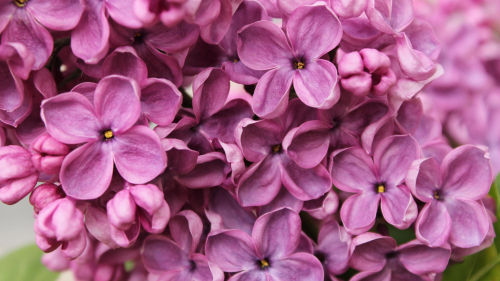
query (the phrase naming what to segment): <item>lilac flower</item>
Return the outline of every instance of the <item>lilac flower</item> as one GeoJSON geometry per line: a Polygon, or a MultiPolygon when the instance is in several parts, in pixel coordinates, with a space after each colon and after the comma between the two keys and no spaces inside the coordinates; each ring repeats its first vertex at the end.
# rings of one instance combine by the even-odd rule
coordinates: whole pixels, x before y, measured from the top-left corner
{"type": "Polygon", "coordinates": [[[265,72],[250,69],[239,59],[237,51],[237,32],[243,27],[247,25],[261,20],[265,20],[268,18],[265,10],[259,2],[252,0],[242,2],[235,12],[229,29],[219,44],[215,47],[207,43],[202,40],[198,40],[197,44],[191,49],[189,54],[186,59],[186,63],[183,69],[183,73],[189,75],[197,74],[206,68],[211,67],[222,67],[226,72],[232,81],[242,84],[253,84],[257,83],[259,79],[265,72]]]}
{"type": "Polygon", "coordinates": [[[327,191],[327,193],[316,199],[311,200],[303,202],[302,210],[306,212],[314,218],[321,220],[326,219],[336,212],[339,206],[339,197],[333,190],[327,191]]]}
{"type": "Polygon", "coordinates": [[[31,158],[36,169],[48,175],[54,175],[59,173],[62,163],[65,157],[70,151],[68,146],[58,141],[54,138],[49,135],[50,134],[45,133],[36,138],[33,142],[30,147],[32,154],[31,158]]]}
{"type": "Polygon", "coordinates": [[[295,198],[304,201],[318,198],[331,188],[331,180],[326,169],[321,163],[328,149],[328,135],[317,133],[327,129],[327,125],[320,121],[314,120],[306,122],[295,128],[285,128],[287,117],[297,113],[291,110],[283,115],[281,120],[266,120],[254,121],[250,119],[242,119],[235,132],[237,143],[241,147],[243,154],[248,161],[254,162],[240,178],[236,193],[241,206],[260,206],[270,203],[278,193],[283,184],[295,198]]]}
{"type": "Polygon", "coordinates": [[[210,12],[204,13],[206,8],[210,8],[210,6],[201,6],[202,0],[183,0],[185,1],[167,0],[156,1],[150,0],[136,0],[134,3],[134,8],[136,16],[146,25],[150,25],[150,23],[160,20],[166,27],[173,27],[180,23],[183,20],[192,23],[194,22],[197,14],[206,15],[202,18],[197,17],[199,22],[209,22],[215,19],[214,12],[210,12]],[[203,10],[200,10],[200,5],[203,10]]]}
{"type": "Polygon", "coordinates": [[[0,168],[2,172],[0,176],[0,199],[3,203],[11,205],[17,203],[32,191],[36,184],[38,179],[39,173],[36,169],[31,159],[31,153],[27,150],[20,146],[14,145],[10,145],[8,146],[0,147],[0,168]]]}
{"type": "Polygon", "coordinates": [[[65,194],[60,186],[58,186],[52,183],[44,183],[35,188],[31,194],[29,198],[30,203],[34,208],[35,215],[37,214],[44,208],[49,204],[57,200],[65,197],[65,194]]]}
{"type": "Polygon", "coordinates": [[[299,244],[301,234],[300,227],[301,223],[300,218],[292,209],[284,208],[264,215],[256,220],[251,237],[246,233],[240,230],[221,230],[213,232],[208,236],[205,251],[209,262],[218,265],[224,272],[238,272],[228,280],[267,280],[271,281],[286,280],[323,280],[324,276],[321,264],[313,255],[306,253],[294,253],[299,244]]]}
{"type": "Polygon", "coordinates": [[[158,138],[154,132],[145,126],[134,126],[140,114],[140,92],[139,85],[133,80],[120,76],[108,76],[100,81],[95,90],[94,101],[95,109],[83,95],[75,92],[66,93],[44,101],[42,105],[42,117],[50,135],[62,143],[71,144],[86,143],[70,153],[63,161],[60,176],[63,188],[68,195],[78,199],[92,199],[101,196],[107,189],[111,181],[114,164],[124,179],[135,184],[140,184],[151,180],[157,176],[166,168],[166,156],[162,149],[158,138]]]}
{"type": "Polygon", "coordinates": [[[442,245],[448,241],[457,247],[464,248],[479,246],[486,236],[489,229],[489,217],[481,201],[477,201],[488,193],[492,179],[491,166],[487,151],[471,145],[466,145],[455,149],[444,158],[440,168],[438,163],[432,158],[418,160],[413,163],[406,178],[406,183],[414,195],[420,200],[426,203],[419,216],[416,223],[416,232],[417,238],[427,245],[433,247],[442,245]]]}
{"type": "Polygon", "coordinates": [[[402,245],[398,246],[393,238],[373,233],[366,233],[354,238],[351,245],[351,257],[349,264],[351,267],[362,272],[354,276],[351,280],[355,281],[386,280],[434,280],[430,278],[437,273],[442,273],[447,266],[451,251],[450,246],[446,244],[441,247],[431,248],[422,244],[419,240],[414,240],[402,245]]]}
{"type": "Polygon", "coordinates": [[[195,252],[202,235],[203,225],[201,219],[193,211],[187,210],[178,214],[172,218],[169,224],[170,232],[172,239],[162,236],[157,235],[149,236],[144,242],[142,258],[145,266],[151,275],[157,276],[160,280],[207,280],[220,281],[224,280],[224,275],[218,268],[209,264],[207,259],[204,255],[195,252]]]}
{"type": "Polygon", "coordinates": [[[61,246],[62,252],[65,257],[69,259],[74,259],[81,255],[86,246],[87,240],[86,230],[83,221],[83,214],[75,205],[74,199],[62,198],[52,202],[40,211],[35,223],[36,243],[44,252],[51,252],[61,246]]]}
{"type": "Polygon", "coordinates": [[[163,192],[156,186],[152,184],[146,185],[130,185],[116,193],[112,199],[107,202],[107,212],[111,230],[111,235],[114,241],[119,245],[123,247],[128,247],[133,244],[139,233],[140,229],[139,224],[148,232],[157,234],[163,232],[170,218],[170,210],[168,205],[164,198],[163,192]],[[135,231],[135,236],[131,233],[135,231]],[[133,236],[134,239],[128,239],[133,236]]]}
{"type": "Polygon", "coordinates": [[[409,135],[405,136],[392,136],[385,139],[375,148],[373,159],[360,147],[354,147],[336,151],[332,155],[332,163],[331,174],[334,185],[341,190],[355,194],[347,199],[342,206],[340,215],[347,231],[351,234],[361,234],[367,231],[374,225],[380,200],[382,213],[387,222],[401,229],[408,228],[415,220],[417,216],[417,207],[409,189],[403,183],[406,174],[412,162],[420,157],[420,149],[415,139],[409,135]]]}
{"type": "Polygon", "coordinates": [[[339,62],[338,67],[339,73],[341,76],[341,84],[343,88],[353,93],[354,95],[363,97],[370,93],[378,96],[386,94],[389,90],[396,82],[396,76],[390,68],[391,64],[390,58],[385,54],[373,49],[366,48],[356,52],[345,54],[339,62]]]}
{"type": "Polygon", "coordinates": [[[2,34],[2,43],[11,42],[18,42],[26,46],[29,51],[33,54],[35,60],[32,69],[37,70],[43,67],[51,54],[53,49],[53,41],[52,37],[46,28],[59,31],[64,31],[73,29],[78,23],[82,14],[84,7],[81,0],[59,0],[55,1],[49,0],[15,0],[13,1],[2,1],[0,4],[0,9],[2,16],[0,19],[0,31],[2,34]]]}
{"type": "Polygon", "coordinates": [[[337,81],[337,72],[335,66],[330,62],[320,58],[339,44],[342,34],[342,29],[339,21],[333,12],[324,5],[318,6],[303,6],[296,9],[290,17],[287,24],[287,36],[273,22],[261,21],[244,27],[238,34],[238,54],[243,63],[250,68],[256,70],[270,70],[259,80],[254,95],[253,109],[259,117],[272,118],[276,117],[283,113],[287,106],[289,92],[292,82],[299,98],[308,106],[325,109],[331,108],[337,101],[340,93],[335,88],[337,81]]]}
{"type": "Polygon", "coordinates": [[[197,75],[193,83],[193,116],[189,115],[179,120],[177,124],[165,127],[158,127],[154,129],[161,137],[176,138],[184,141],[191,149],[199,151],[202,154],[213,151],[211,140],[217,138],[221,141],[229,143],[234,143],[234,129],[240,120],[252,117],[253,113],[247,100],[238,96],[229,96],[230,81],[226,73],[220,69],[209,68],[197,75]]]}

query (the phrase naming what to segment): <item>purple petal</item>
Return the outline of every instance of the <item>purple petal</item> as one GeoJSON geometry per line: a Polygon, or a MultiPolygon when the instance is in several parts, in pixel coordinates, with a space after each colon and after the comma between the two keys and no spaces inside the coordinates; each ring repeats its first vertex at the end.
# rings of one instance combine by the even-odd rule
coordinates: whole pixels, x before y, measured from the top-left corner
{"type": "Polygon", "coordinates": [[[145,39],[148,43],[157,48],[168,53],[173,53],[192,47],[196,42],[198,38],[199,30],[198,26],[184,22],[181,23],[172,28],[168,28],[161,24],[157,24],[151,28],[149,28],[147,34],[145,34],[145,39]]]}
{"type": "Polygon", "coordinates": [[[426,80],[432,77],[436,73],[437,69],[436,64],[428,56],[421,52],[417,50],[413,49],[410,40],[403,32],[401,36],[396,37],[397,47],[397,52],[399,63],[400,63],[401,71],[412,79],[418,81],[426,80]]]}
{"type": "Polygon", "coordinates": [[[275,24],[269,21],[260,21],[249,25],[247,25],[238,32],[238,40],[237,44],[238,48],[238,55],[244,64],[254,70],[266,70],[281,66],[287,66],[291,67],[291,61],[294,57],[292,51],[282,30],[275,24]]]}
{"type": "Polygon", "coordinates": [[[243,207],[252,206],[262,206],[271,202],[278,193],[282,184],[280,173],[280,156],[268,156],[260,161],[252,164],[241,177],[236,192],[239,202],[243,207]]]}
{"type": "Polygon", "coordinates": [[[337,72],[335,67],[330,61],[319,59],[312,61],[307,61],[304,69],[299,69],[295,71],[294,80],[294,84],[298,97],[308,106],[323,109],[331,108],[340,98],[340,90],[337,85],[337,72]]]}
{"type": "Polygon", "coordinates": [[[353,195],[346,200],[342,206],[340,214],[342,221],[347,232],[353,235],[361,234],[369,230],[374,225],[377,211],[380,199],[380,195],[371,192],[362,193],[353,195]]]}
{"type": "Polygon", "coordinates": [[[397,242],[392,238],[375,233],[369,232],[356,237],[352,240],[351,253],[352,255],[349,264],[352,268],[362,271],[369,271],[374,272],[382,270],[387,262],[386,258],[386,254],[390,253],[396,250],[397,242]]]}
{"type": "Polygon", "coordinates": [[[447,267],[450,256],[451,250],[448,244],[442,247],[431,248],[421,244],[421,242],[416,240],[412,241],[398,247],[399,256],[398,257],[399,261],[403,264],[405,268],[414,274],[419,275],[443,272],[447,267]]]}
{"type": "Polygon", "coordinates": [[[378,0],[368,0],[367,3],[366,14],[374,27],[383,32],[391,34],[400,31],[410,24],[413,19],[413,2],[408,0],[397,2],[378,0]]]}
{"type": "Polygon", "coordinates": [[[408,133],[414,135],[421,121],[423,113],[423,106],[422,102],[420,98],[415,98],[404,102],[398,110],[398,114],[396,119],[398,124],[401,128],[400,129],[402,134],[408,133]]]}
{"type": "Polygon", "coordinates": [[[191,255],[195,253],[203,231],[203,224],[201,220],[197,214],[190,210],[186,210],[179,213],[171,219],[169,224],[170,232],[174,240],[185,253],[191,255]]]}
{"type": "MultiPolygon", "coordinates": [[[[12,16],[18,8],[16,6],[9,3],[10,4],[3,4],[3,2],[1,6],[0,4],[0,32],[4,32],[3,31],[9,23],[12,18],[12,16]]],[[[4,2],[9,2],[7,1],[6,1],[4,2]]]]}
{"type": "Polygon", "coordinates": [[[334,152],[332,160],[333,164],[331,171],[332,183],[338,188],[347,192],[357,192],[361,191],[374,192],[375,188],[374,184],[378,183],[375,167],[371,158],[362,148],[356,147],[350,148],[334,152]]]}
{"type": "Polygon", "coordinates": [[[241,230],[250,235],[256,218],[254,214],[243,209],[233,197],[225,190],[221,188],[217,188],[212,191],[208,207],[209,210],[216,213],[221,217],[223,225],[226,229],[237,229],[241,230]]]}
{"type": "Polygon", "coordinates": [[[226,178],[230,170],[229,166],[224,155],[219,152],[211,152],[206,154],[198,156],[196,167],[188,173],[177,176],[176,179],[182,184],[187,187],[192,188],[202,188],[213,187],[221,184],[226,178]]]}
{"type": "Polygon", "coordinates": [[[282,173],[281,175],[283,184],[293,196],[300,200],[305,201],[318,198],[327,192],[332,186],[331,178],[328,172],[324,166],[320,164],[310,169],[304,169],[299,166],[291,159],[287,155],[282,155],[282,173]]]}
{"type": "Polygon", "coordinates": [[[11,126],[16,127],[22,122],[26,119],[31,112],[33,107],[33,98],[32,94],[25,90],[23,101],[19,107],[10,112],[6,111],[0,110],[0,121],[11,126]]]}
{"type": "Polygon", "coordinates": [[[108,215],[108,219],[111,225],[116,228],[124,231],[128,229],[135,223],[136,215],[136,205],[132,196],[128,190],[124,189],[115,194],[113,198],[107,202],[106,207],[108,215]]]}
{"type": "Polygon", "coordinates": [[[60,0],[56,1],[48,0],[36,0],[25,7],[43,26],[51,29],[60,31],[65,30],[71,30],[77,25],[84,10],[83,2],[79,0],[60,0]]]}
{"type": "Polygon", "coordinates": [[[199,153],[188,148],[186,144],[183,141],[175,139],[162,139],[161,142],[163,149],[167,152],[168,166],[169,170],[171,170],[177,173],[182,174],[186,173],[194,169],[196,165],[196,163],[199,153]]]}
{"type": "Polygon", "coordinates": [[[291,209],[287,208],[283,208],[263,215],[256,220],[252,233],[252,237],[258,250],[262,257],[273,261],[287,257],[294,253],[298,246],[301,234],[301,221],[299,215],[291,209]]]}
{"type": "Polygon", "coordinates": [[[463,199],[445,200],[446,207],[451,218],[451,230],[449,240],[449,242],[458,247],[463,248],[468,248],[478,246],[485,238],[489,228],[489,220],[488,215],[482,203],[479,203],[475,201],[463,199]]]}
{"type": "Polygon", "coordinates": [[[319,251],[325,255],[325,266],[330,274],[339,275],[345,272],[348,268],[348,262],[350,257],[350,253],[349,249],[351,241],[351,236],[347,234],[344,228],[340,226],[336,221],[330,221],[323,225],[319,233],[318,240],[318,246],[317,251],[319,251]]]}
{"type": "Polygon", "coordinates": [[[337,17],[330,9],[323,5],[317,5],[315,6],[302,6],[297,8],[293,13],[288,20],[286,29],[289,40],[294,51],[300,56],[304,56],[304,58],[310,60],[318,58],[335,48],[339,44],[342,37],[342,29],[341,24],[337,17]]]}
{"type": "Polygon", "coordinates": [[[439,165],[434,158],[427,158],[423,159],[415,160],[408,171],[406,177],[405,182],[408,187],[416,197],[420,200],[424,202],[430,202],[434,199],[435,191],[441,188],[441,176],[440,169],[439,165]]]}
{"type": "Polygon", "coordinates": [[[272,146],[275,145],[280,144],[283,137],[282,126],[274,120],[266,120],[254,121],[250,119],[243,119],[240,123],[235,134],[239,133],[240,135],[236,137],[239,144],[246,159],[252,162],[258,162],[271,153],[272,146]]]}
{"type": "Polygon", "coordinates": [[[116,48],[104,61],[102,67],[102,76],[105,77],[111,75],[119,75],[131,78],[137,81],[141,85],[143,85],[148,76],[146,64],[138,57],[136,51],[132,47],[128,46],[116,48]]]}
{"type": "Polygon", "coordinates": [[[336,14],[340,17],[345,18],[356,18],[360,16],[365,10],[366,8],[366,4],[367,0],[357,0],[353,1],[349,0],[332,0],[331,3],[332,8],[336,14]]]}
{"type": "Polygon", "coordinates": [[[288,132],[283,141],[283,148],[290,157],[301,167],[306,169],[316,167],[323,159],[327,152],[329,144],[329,136],[326,131],[331,128],[329,125],[321,121],[312,120],[314,121],[309,121],[294,129],[288,132]]]}
{"type": "Polygon", "coordinates": [[[419,158],[420,154],[420,147],[414,138],[409,135],[403,136],[393,136],[383,139],[375,149],[373,158],[375,166],[378,168],[380,175],[380,180],[388,185],[392,185],[395,186],[403,182],[407,172],[409,169],[413,161],[419,158]]]}
{"type": "Polygon", "coordinates": [[[60,175],[61,184],[66,194],[72,197],[83,200],[96,198],[102,195],[106,190],[110,184],[113,170],[113,158],[109,146],[100,141],[88,143],[76,149],[66,156],[62,164],[60,175]]]}
{"type": "Polygon", "coordinates": [[[96,114],[100,117],[102,124],[104,130],[111,130],[115,134],[121,134],[131,127],[138,120],[141,109],[140,108],[140,87],[136,81],[122,76],[113,75],[103,78],[96,87],[94,103],[96,110],[96,114]]]}
{"type": "Polygon", "coordinates": [[[173,82],[175,86],[180,86],[182,83],[182,72],[178,62],[175,58],[169,55],[162,53],[155,48],[151,46],[145,44],[133,45],[139,56],[146,64],[148,68],[149,77],[164,78],[173,82]]]}
{"type": "Polygon", "coordinates": [[[310,254],[306,253],[297,253],[280,260],[273,261],[269,269],[269,274],[272,280],[324,280],[324,272],[321,264],[318,259],[314,256],[310,254]]]}
{"type": "Polygon", "coordinates": [[[71,48],[74,54],[88,64],[93,64],[97,63],[106,56],[109,46],[108,41],[110,34],[110,30],[105,11],[105,7],[102,1],[90,0],[86,0],[86,8],[82,15],[80,22],[73,30],[71,36],[71,48]]]}
{"type": "Polygon", "coordinates": [[[131,28],[141,28],[143,25],[141,21],[135,16],[134,10],[134,5],[132,0],[106,0],[106,7],[109,14],[116,22],[124,26],[131,28]]]}
{"type": "Polygon", "coordinates": [[[197,75],[193,83],[193,109],[198,122],[209,117],[220,110],[224,105],[227,99],[229,92],[230,80],[226,73],[220,69],[209,68],[197,75]]]}
{"type": "Polygon", "coordinates": [[[136,205],[140,208],[138,213],[140,222],[146,231],[152,233],[159,233],[163,232],[170,218],[170,209],[167,202],[165,201],[163,192],[155,185],[151,184],[145,185],[138,185],[130,187],[130,192],[132,195],[136,205]]]}
{"type": "Polygon", "coordinates": [[[254,270],[250,270],[241,272],[231,277],[228,281],[265,281],[269,280],[268,277],[268,273],[267,275],[265,271],[262,271],[258,269],[254,270]]]}
{"type": "Polygon", "coordinates": [[[279,11],[288,17],[298,8],[307,5],[310,7],[307,8],[312,8],[308,5],[312,5],[317,1],[313,0],[271,0],[276,3],[275,4],[279,11]]]}
{"type": "Polygon", "coordinates": [[[142,260],[147,270],[152,273],[160,274],[182,267],[190,268],[190,261],[187,255],[179,246],[169,239],[163,236],[157,235],[152,235],[147,237],[144,243],[142,251],[142,260]]]}
{"type": "MultiPolygon", "coordinates": [[[[19,76],[22,80],[27,80],[30,74],[30,72],[35,61],[33,54],[23,45],[19,43],[7,43],[0,46],[0,59],[6,60],[8,66],[12,72],[13,76],[19,76]]],[[[44,74],[48,72],[41,71],[44,74]]]]}
{"type": "Polygon", "coordinates": [[[12,75],[9,67],[7,63],[2,61],[0,64],[0,74],[2,86],[0,90],[0,106],[1,110],[12,111],[20,107],[23,102],[24,96],[24,88],[22,80],[18,77],[12,75]]]}
{"type": "Polygon", "coordinates": [[[252,239],[248,234],[240,230],[226,230],[222,231],[212,232],[208,237],[206,242],[205,251],[207,257],[210,263],[213,263],[219,266],[224,272],[236,272],[249,269],[253,269],[257,266],[256,262],[261,257],[257,257],[256,248],[252,239]]]}
{"type": "Polygon", "coordinates": [[[223,64],[222,67],[225,71],[231,80],[232,81],[239,84],[249,85],[257,83],[262,76],[266,73],[266,71],[254,70],[249,68],[240,61],[234,62],[228,61],[223,64]]]}
{"type": "Polygon", "coordinates": [[[385,192],[381,193],[381,207],[382,213],[387,222],[393,225],[397,228],[401,229],[405,229],[409,227],[417,218],[418,212],[417,206],[413,198],[411,193],[407,187],[403,185],[392,187],[387,187],[385,192]]]}
{"type": "Polygon", "coordinates": [[[483,197],[488,193],[492,179],[492,174],[490,160],[488,152],[478,147],[470,145],[466,145],[455,149],[447,155],[443,161],[441,172],[443,180],[442,189],[448,196],[477,200],[483,197]]]}
{"type": "Polygon", "coordinates": [[[16,13],[14,14],[10,23],[3,32],[2,37],[2,43],[11,42],[17,42],[21,43],[28,48],[28,50],[35,56],[35,63],[33,66],[33,70],[37,70],[43,67],[43,66],[47,61],[53,49],[53,39],[49,32],[42,26],[24,9],[16,9],[16,13]]]}
{"type": "Polygon", "coordinates": [[[283,67],[268,71],[265,75],[263,75],[257,84],[254,94],[253,107],[255,114],[262,118],[271,119],[279,116],[286,110],[288,102],[288,96],[295,72],[291,68],[283,67]]]}
{"type": "Polygon", "coordinates": [[[451,219],[446,209],[446,205],[442,202],[437,200],[432,200],[431,202],[427,203],[421,211],[417,220],[415,230],[417,238],[428,246],[433,247],[440,246],[446,243],[449,237],[451,229],[451,219]]]}
{"type": "Polygon", "coordinates": [[[83,95],[76,93],[66,93],[43,101],[41,115],[49,134],[61,142],[69,144],[76,144],[99,139],[101,132],[101,126],[93,107],[88,100],[83,95]]]}
{"type": "Polygon", "coordinates": [[[166,155],[156,134],[150,129],[144,126],[135,126],[125,132],[115,136],[111,141],[111,148],[115,162],[116,167],[122,177],[129,182],[136,184],[141,184],[150,181],[163,172],[166,166],[166,155]]]}
{"type": "Polygon", "coordinates": [[[39,173],[34,173],[25,177],[11,179],[7,181],[0,183],[0,201],[8,205],[12,205],[18,202],[28,195],[28,194],[34,190],[32,189],[36,186],[39,175],[39,173]]]}
{"type": "Polygon", "coordinates": [[[145,83],[141,91],[141,101],[142,111],[148,118],[150,120],[156,124],[163,126],[170,124],[174,120],[175,116],[180,108],[182,103],[182,95],[175,85],[169,81],[164,79],[149,78],[145,83]]]}
{"type": "Polygon", "coordinates": [[[298,199],[291,194],[287,189],[282,186],[279,192],[276,196],[270,203],[265,205],[260,208],[259,213],[264,214],[282,208],[287,207],[293,210],[298,213],[302,210],[303,204],[304,202],[298,199]]]}
{"type": "Polygon", "coordinates": [[[232,7],[230,0],[219,0],[221,5],[219,14],[217,18],[213,21],[207,25],[202,25],[200,31],[200,37],[206,42],[210,44],[218,44],[222,39],[225,35],[231,25],[232,13],[233,12],[232,7]]]}
{"type": "Polygon", "coordinates": [[[110,230],[110,225],[108,220],[106,211],[104,208],[100,207],[90,204],[87,208],[85,214],[85,224],[89,233],[99,241],[113,249],[118,248],[118,245],[112,240],[110,230]]]}
{"type": "Polygon", "coordinates": [[[339,206],[339,197],[332,189],[322,196],[316,199],[311,200],[304,202],[303,210],[309,213],[313,217],[321,220],[325,219],[329,217],[336,212],[339,206]]]}

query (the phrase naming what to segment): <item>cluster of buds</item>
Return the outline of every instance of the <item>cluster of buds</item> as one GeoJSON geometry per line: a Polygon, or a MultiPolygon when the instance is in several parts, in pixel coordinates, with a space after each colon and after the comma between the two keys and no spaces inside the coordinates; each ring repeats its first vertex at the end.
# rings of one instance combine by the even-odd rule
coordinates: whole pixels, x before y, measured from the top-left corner
{"type": "Polygon", "coordinates": [[[453,50],[438,59],[441,47],[432,26],[417,15],[427,5],[409,0],[388,1],[382,0],[156,0],[8,0],[0,3],[0,126],[0,202],[13,205],[28,195],[34,208],[36,243],[46,254],[42,262],[54,272],[71,269],[77,281],[160,280],[225,281],[256,280],[439,280],[450,261],[458,261],[491,245],[495,236],[493,228],[495,204],[488,195],[493,173],[487,148],[467,139],[454,149],[443,135],[441,121],[446,116],[431,99],[441,84],[433,81],[444,74],[453,50]],[[416,239],[400,245],[389,235],[388,228],[410,229],[416,239]],[[351,267],[357,274],[346,273],[351,267]]]}

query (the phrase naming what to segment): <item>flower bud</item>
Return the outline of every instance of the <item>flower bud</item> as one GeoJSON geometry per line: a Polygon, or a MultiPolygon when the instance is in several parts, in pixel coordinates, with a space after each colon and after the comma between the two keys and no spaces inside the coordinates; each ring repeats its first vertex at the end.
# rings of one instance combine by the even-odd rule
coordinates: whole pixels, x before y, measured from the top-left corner
{"type": "Polygon", "coordinates": [[[136,217],[136,205],[128,189],[124,189],[115,194],[115,195],[112,199],[108,201],[107,206],[107,211],[108,217],[110,224],[116,228],[116,229],[124,231],[128,229],[135,223],[136,217]]]}
{"type": "Polygon", "coordinates": [[[36,244],[45,252],[50,252],[55,250],[61,245],[62,254],[67,258],[72,260],[81,255],[85,248],[87,243],[86,230],[84,224],[82,212],[76,207],[74,202],[68,198],[64,198],[53,201],[40,211],[35,223],[34,229],[36,234],[36,244]]]}
{"type": "Polygon", "coordinates": [[[42,134],[33,141],[30,148],[33,153],[32,158],[33,163],[36,168],[40,171],[45,173],[49,175],[53,175],[59,173],[63,159],[69,153],[69,149],[67,145],[61,143],[52,137],[48,134],[42,134]]]}
{"type": "Polygon", "coordinates": [[[31,194],[29,199],[30,203],[34,208],[35,213],[38,214],[40,210],[49,204],[54,201],[65,197],[65,194],[62,189],[58,186],[54,184],[50,183],[44,183],[36,188],[31,194]]]}
{"type": "Polygon", "coordinates": [[[36,185],[39,173],[34,166],[31,160],[31,153],[23,147],[12,145],[10,146],[0,147],[0,170],[2,171],[0,174],[0,201],[6,204],[15,204],[31,192],[36,185]]]}
{"type": "Polygon", "coordinates": [[[138,185],[130,187],[130,191],[137,206],[143,210],[139,214],[139,218],[144,229],[151,233],[161,233],[165,228],[170,218],[170,209],[166,201],[165,201],[163,192],[156,186],[152,184],[148,184],[146,185],[138,185]]]}

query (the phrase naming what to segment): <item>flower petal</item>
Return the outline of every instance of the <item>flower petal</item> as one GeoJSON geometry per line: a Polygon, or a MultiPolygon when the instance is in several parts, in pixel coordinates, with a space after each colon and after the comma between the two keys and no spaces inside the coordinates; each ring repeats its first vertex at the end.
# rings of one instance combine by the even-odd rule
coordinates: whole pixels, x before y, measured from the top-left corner
{"type": "Polygon", "coordinates": [[[64,30],[71,30],[77,25],[84,10],[83,1],[77,0],[59,0],[55,1],[51,0],[38,0],[36,1],[32,1],[26,8],[42,25],[53,30],[63,31],[64,30]]]}
{"type": "Polygon", "coordinates": [[[415,230],[417,238],[428,246],[433,247],[440,246],[446,243],[450,234],[452,221],[444,203],[437,200],[432,200],[431,202],[427,203],[421,211],[417,220],[415,230]]]}
{"type": "Polygon", "coordinates": [[[150,235],[145,239],[142,251],[142,260],[147,270],[151,273],[161,274],[181,267],[190,268],[190,261],[186,253],[174,242],[164,236],[156,235],[150,235]]]}
{"type": "Polygon", "coordinates": [[[349,249],[351,241],[351,236],[347,234],[344,228],[340,226],[336,221],[330,221],[322,226],[318,236],[318,246],[317,250],[325,255],[325,266],[329,273],[335,275],[339,275],[345,272],[349,268],[348,263],[350,256],[350,251],[349,249]]]}
{"type": "Polygon", "coordinates": [[[175,116],[180,108],[182,103],[182,95],[175,85],[169,81],[164,79],[149,78],[145,83],[141,91],[141,100],[142,112],[153,122],[161,126],[169,125],[174,120],[175,116]]]}
{"type": "Polygon", "coordinates": [[[192,188],[203,188],[212,187],[216,186],[220,184],[225,180],[227,176],[230,171],[230,168],[223,153],[217,152],[211,152],[198,156],[196,168],[185,174],[179,175],[176,178],[179,182],[187,187],[192,188]]]}
{"type": "Polygon", "coordinates": [[[203,224],[200,218],[197,214],[190,210],[185,210],[172,217],[169,223],[170,232],[174,240],[185,253],[190,255],[194,254],[200,241],[202,235],[203,229],[203,224]]]}
{"type": "Polygon", "coordinates": [[[77,199],[83,200],[99,198],[107,189],[111,181],[113,170],[113,159],[112,154],[108,145],[100,141],[94,141],[86,144],[74,150],[65,157],[62,164],[60,175],[60,179],[62,187],[66,194],[77,199]]]}
{"type": "Polygon", "coordinates": [[[352,256],[349,262],[350,267],[360,271],[365,271],[376,272],[382,270],[387,263],[386,254],[396,250],[397,243],[392,237],[384,236],[377,233],[368,232],[358,236],[352,240],[351,251],[352,256]]]}
{"type": "Polygon", "coordinates": [[[277,260],[272,262],[269,270],[269,274],[273,280],[283,280],[281,281],[290,280],[324,280],[324,272],[321,264],[318,259],[314,256],[310,254],[306,253],[296,253],[283,259],[277,260]]]}
{"type": "Polygon", "coordinates": [[[289,92],[291,87],[294,75],[293,68],[283,67],[269,71],[261,77],[256,87],[253,98],[253,109],[256,115],[262,118],[271,119],[280,116],[287,108],[289,92]]]}
{"type": "Polygon", "coordinates": [[[157,135],[150,129],[145,126],[135,126],[123,133],[115,136],[111,141],[111,148],[115,162],[116,167],[121,176],[130,183],[137,184],[141,184],[149,181],[153,179],[166,169],[166,154],[163,150],[157,135]]]}
{"type": "Polygon", "coordinates": [[[196,116],[197,121],[207,118],[219,111],[224,105],[227,99],[229,93],[230,83],[229,77],[227,75],[222,69],[207,68],[207,69],[198,74],[193,82],[193,110],[196,116]]]}
{"type": "Polygon", "coordinates": [[[478,247],[485,238],[489,228],[489,220],[488,215],[482,203],[479,203],[475,201],[463,199],[445,200],[446,207],[451,218],[451,230],[449,240],[449,242],[458,247],[463,248],[478,247]]]}
{"type": "Polygon", "coordinates": [[[375,187],[374,185],[378,183],[378,180],[373,162],[370,156],[360,147],[353,147],[346,149],[337,151],[332,154],[332,160],[331,175],[333,184],[340,189],[347,192],[357,192],[362,191],[375,192],[375,187]]]}
{"type": "Polygon", "coordinates": [[[386,186],[386,191],[381,194],[381,207],[382,213],[387,222],[393,225],[397,228],[401,229],[405,229],[409,227],[417,218],[418,212],[417,206],[413,198],[411,193],[407,187],[403,185],[399,185],[394,187],[386,186]]]}
{"type": "Polygon", "coordinates": [[[337,85],[337,71],[333,63],[321,59],[311,61],[306,61],[304,69],[299,69],[295,71],[294,79],[293,83],[298,96],[307,106],[323,109],[331,108],[340,98],[340,90],[337,85]]]}
{"type": "Polygon", "coordinates": [[[206,242],[205,251],[207,257],[210,263],[213,263],[219,266],[224,272],[236,272],[249,269],[253,269],[257,266],[256,261],[260,259],[257,255],[255,246],[251,237],[241,230],[225,230],[223,231],[216,231],[211,233],[208,237],[206,242]]]}
{"type": "Polygon", "coordinates": [[[342,221],[347,232],[352,235],[358,235],[366,232],[374,225],[377,211],[380,199],[380,195],[371,192],[362,193],[353,195],[346,200],[342,206],[340,214],[342,221]]]}
{"type": "Polygon", "coordinates": [[[324,158],[327,152],[329,144],[329,135],[327,131],[330,127],[329,125],[321,121],[313,120],[305,123],[300,126],[289,131],[283,141],[283,148],[286,152],[300,167],[308,169],[317,166],[324,158]]]}
{"type": "Polygon", "coordinates": [[[398,257],[399,261],[403,264],[405,268],[414,274],[420,275],[432,273],[442,273],[447,267],[451,252],[451,250],[448,244],[446,244],[442,247],[431,248],[422,244],[420,241],[414,240],[398,247],[399,256],[398,257]]]}
{"type": "Polygon", "coordinates": [[[135,80],[142,86],[145,82],[148,76],[147,67],[145,63],[139,58],[136,52],[132,47],[128,46],[124,46],[116,49],[108,56],[107,56],[102,65],[102,76],[105,77],[111,75],[119,75],[131,78],[135,80]]]}

